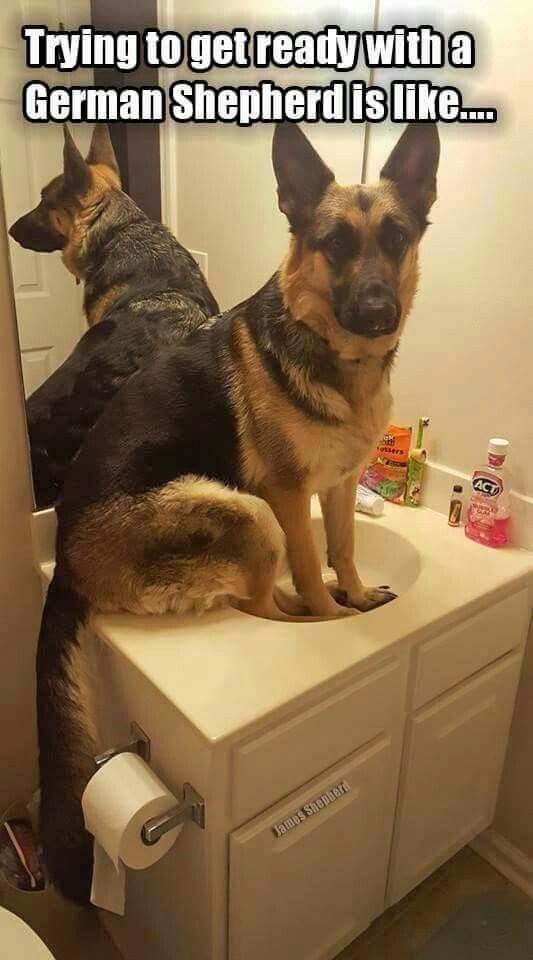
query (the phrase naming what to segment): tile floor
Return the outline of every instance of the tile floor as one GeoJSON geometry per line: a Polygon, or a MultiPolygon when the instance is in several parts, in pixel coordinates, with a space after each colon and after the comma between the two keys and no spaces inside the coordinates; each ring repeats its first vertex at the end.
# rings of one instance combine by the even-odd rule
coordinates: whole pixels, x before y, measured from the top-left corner
{"type": "MultiPolygon", "coordinates": [[[[468,897],[478,894],[504,892],[519,904],[526,902],[531,908],[531,901],[471,850],[467,847],[399,903],[386,912],[360,937],[340,954],[337,960],[414,960],[418,951],[429,939],[463,903],[468,897]]],[[[17,894],[0,884],[0,904],[18,914],[31,925],[47,944],[57,960],[122,960],[100,924],[95,912],[68,905],[51,891],[40,894],[17,894]]]]}
{"type": "MultiPolygon", "coordinates": [[[[445,924],[449,917],[456,913],[468,898],[487,893],[508,895],[519,904],[531,909],[531,900],[468,847],[458,854],[401,901],[376,920],[366,932],[340,954],[337,960],[414,960],[433,934],[445,924]]],[[[449,960],[461,960],[457,954],[449,960]]],[[[429,949],[424,955],[431,956],[429,949]]]]}

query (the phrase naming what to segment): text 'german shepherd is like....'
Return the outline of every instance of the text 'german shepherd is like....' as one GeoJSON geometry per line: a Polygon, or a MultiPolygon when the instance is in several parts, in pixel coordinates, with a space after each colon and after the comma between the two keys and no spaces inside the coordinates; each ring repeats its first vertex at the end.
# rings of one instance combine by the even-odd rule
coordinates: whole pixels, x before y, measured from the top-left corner
{"type": "Polygon", "coordinates": [[[274,130],[273,157],[281,211],[287,216],[292,234],[289,251],[279,271],[256,294],[196,332],[126,384],[106,408],[70,470],[58,510],[57,566],[45,606],[38,651],[38,707],[40,746],[42,838],[49,867],[58,886],[69,896],[82,900],[88,896],[91,867],[91,839],[84,829],[80,797],[94,770],[95,747],[81,689],[78,633],[95,611],[165,612],[207,608],[226,601],[249,613],[273,619],[346,617],[388,602],[395,594],[361,583],[354,564],[354,493],[358,475],[390,418],[390,368],[417,286],[419,245],[436,192],[439,140],[435,124],[409,124],[390,156],[376,186],[342,187],[297,127],[286,122],[274,130]],[[338,582],[330,589],[325,585],[310,523],[310,497],[320,494],[330,563],[338,582]],[[288,596],[275,586],[285,543],[297,596],[288,596]]]}

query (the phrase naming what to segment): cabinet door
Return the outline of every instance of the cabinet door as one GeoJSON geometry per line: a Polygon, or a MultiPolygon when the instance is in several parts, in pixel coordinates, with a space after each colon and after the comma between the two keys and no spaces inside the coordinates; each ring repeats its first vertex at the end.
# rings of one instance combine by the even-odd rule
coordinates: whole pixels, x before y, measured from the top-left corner
{"type": "Polygon", "coordinates": [[[387,736],[382,736],[328,772],[231,835],[230,848],[230,959],[237,960],[324,960],[333,957],[383,911],[399,762],[399,747],[387,736]]]}
{"type": "Polygon", "coordinates": [[[415,714],[408,729],[400,789],[398,814],[396,821],[388,904],[395,903],[492,822],[519,676],[522,651],[509,655],[415,714]]]}

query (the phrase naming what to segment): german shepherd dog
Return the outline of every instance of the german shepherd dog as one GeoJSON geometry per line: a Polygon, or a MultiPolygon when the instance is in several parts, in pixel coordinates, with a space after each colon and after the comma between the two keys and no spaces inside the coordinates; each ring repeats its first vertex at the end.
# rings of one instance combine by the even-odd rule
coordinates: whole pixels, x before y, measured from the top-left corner
{"type": "Polygon", "coordinates": [[[84,280],[84,309],[90,327],[70,356],[26,402],[36,504],[40,508],[55,504],[62,489],[65,472],[78,451],[86,433],[93,426],[106,404],[128,378],[148,362],[160,346],[171,344],[219,309],[194,259],[161,224],[151,221],[120,188],[119,170],[106,125],[96,125],[87,160],[82,157],[65,126],[64,171],[43,189],[40,203],[11,227],[10,235],[24,247],[40,252],[62,251],[64,263],[77,280],[84,280]]]}
{"type": "Polygon", "coordinates": [[[289,123],[277,126],[272,144],[280,207],[288,219],[292,235],[289,252],[280,269],[255,295],[206,325],[129,380],[103,412],[69,472],[58,510],[57,566],[46,601],[38,649],[38,713],[40,745],[42,839],[51,876],[66,895],[82,901],[88,896],[91,868],[91,841],[84,829],[80,797],[94,770],[94,743],[80,682],[79,631],[96,611],[154,612],[200,610],[226,601],[251,614],[273,619],[346,617],[388,602],[395,594],[362,584],[354,564],[354,492],[359,473],[390,417],[390,368],[418,284],[418,248],[436,192],[439,140],[435,124],[409,124],[390,156],[377,186],[341,187],[298,127],[289,123]],[[338,582],[327,589],[310,524],[310,497],[320,495],[330,562],[338,582]],[[297,596],[284,594],[275,585],[285,541],[297,596]]]}

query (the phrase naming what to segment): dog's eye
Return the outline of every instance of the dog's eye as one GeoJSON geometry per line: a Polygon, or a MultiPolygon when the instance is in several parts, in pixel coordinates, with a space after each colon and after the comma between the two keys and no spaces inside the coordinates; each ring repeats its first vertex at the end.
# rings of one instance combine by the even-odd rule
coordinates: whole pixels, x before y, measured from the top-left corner
{"type": "Polygon", "coordinates": [[[324,243],[324,248],[327,256],[337,264],[342,264],[344,261],[357,256],[360,244],[358,232],[348,223],[341,223],[329,234],[324,243]]]}
{"type": "Polygon", "coordinates": [[[402,228],[394,224],[388,231],[389,236],[388,237],[390,244],[396,248],[399,252],[403,252],[408,242],[408,237],[406,231],[402,228]]]}
{"type": "Polygon", "coordinates": [[[401,229],[397,229],[395,236],[395,241],[398,247],[405,247],[407,243],[408,238],[406,232],[401,229]]]}
{"type": "Polygon", "coordinates": [[[345,243],[342,237],[335,234],[333,234],[328,237],[323,246],[323,249],[327,259],[333,266],[337,266],[343,262],[345,258],[345,243]]]}
{"type": "Polygon", "coordinates": [[[381,245],[385,253],[392,257],[397,258],[402,257],[409,243],[410,238],[406,230],[399,224],[391,220],[387,219],[383,222],[380,234],[381,245]]]}

